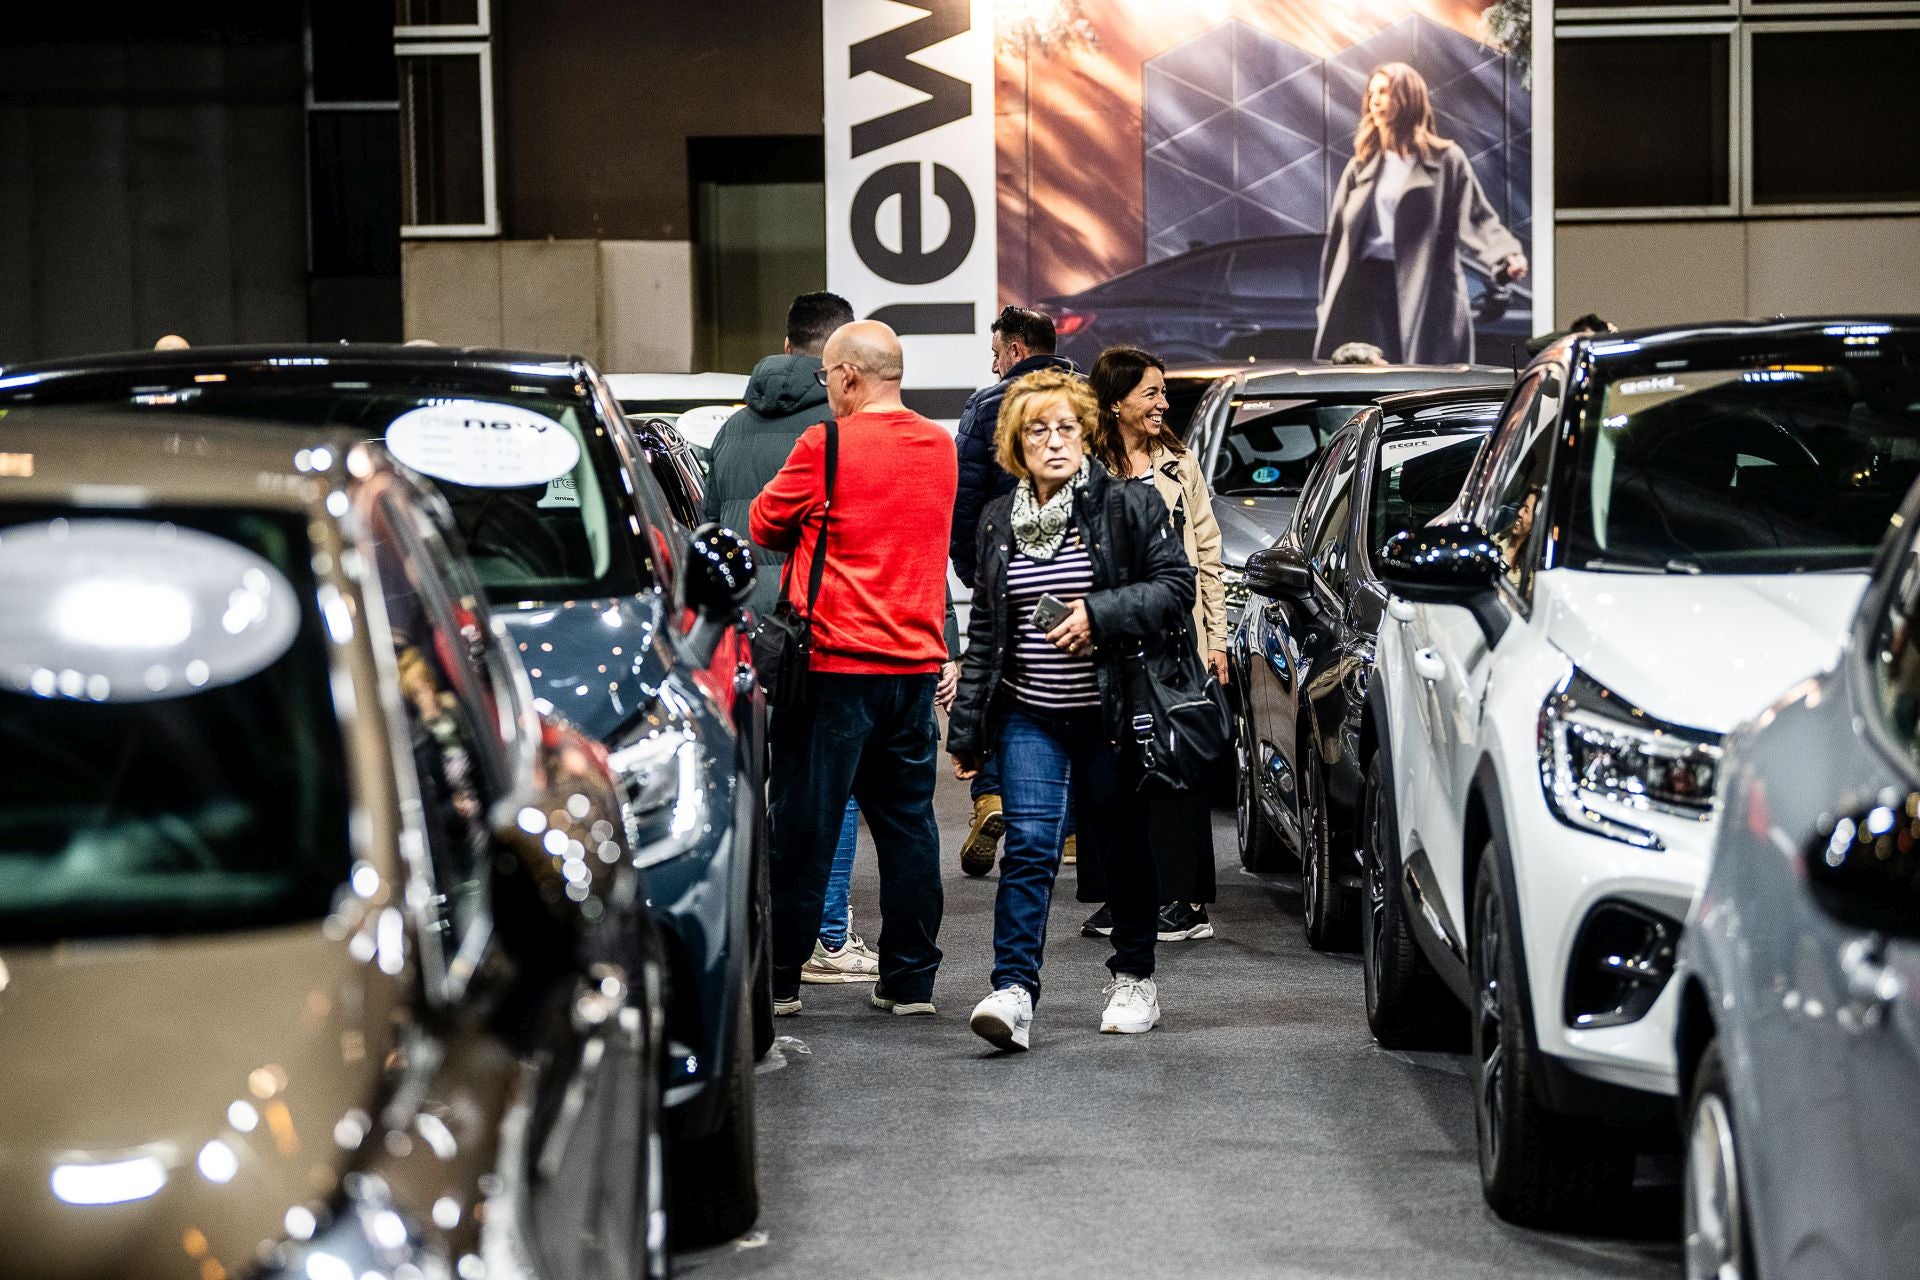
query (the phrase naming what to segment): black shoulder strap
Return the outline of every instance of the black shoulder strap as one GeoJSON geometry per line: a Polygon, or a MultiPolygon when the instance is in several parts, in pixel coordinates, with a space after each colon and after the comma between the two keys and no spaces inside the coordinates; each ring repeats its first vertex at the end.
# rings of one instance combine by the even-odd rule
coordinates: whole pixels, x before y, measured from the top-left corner
{"type": "Polygon", "coordinates": [[[1132,546],[1124,506],[1123,480],[1112,476],[1108,482],[1106,509],[1109,537],[1110,555],[1113,566],[1116,586],[1128,585],[1132,565],[1132,546]]]}
{"type": "Polygon", "coordinates": [[[810,568],[806,616],[812,622],[816,602],[822,586],[828,542],[828,523],[836,489],[838,456],[838,433],[837,420],[830,417],[823,424],[825,435],[825,499],[820,521],[820,533],[810,568]]]}

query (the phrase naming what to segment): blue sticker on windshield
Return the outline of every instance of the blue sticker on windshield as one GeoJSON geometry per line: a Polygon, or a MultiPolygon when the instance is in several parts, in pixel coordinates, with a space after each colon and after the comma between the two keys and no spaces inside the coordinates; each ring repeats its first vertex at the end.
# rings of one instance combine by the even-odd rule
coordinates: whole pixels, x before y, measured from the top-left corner
{"type": "Polygon", "coordinates": [[[1262,466],[1253,470],[1252,479],[1255,483],[1264,485],[1273,483],[1280,478],[1281,473],[1279,468],[1271,466],[1262,466]]]}

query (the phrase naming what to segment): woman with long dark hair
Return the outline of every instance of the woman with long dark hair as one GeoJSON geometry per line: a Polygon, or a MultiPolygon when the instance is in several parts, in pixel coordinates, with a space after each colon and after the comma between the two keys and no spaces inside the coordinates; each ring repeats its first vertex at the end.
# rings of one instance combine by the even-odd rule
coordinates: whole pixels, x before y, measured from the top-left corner
{"type": "Polygon", "coordinates": [[[1427,84],[1416,69],[1398,62],[1381,65],[1369,77],[1351,159],[1342,173],[1331,206],[1322,263],[1315,356],[1324,359],[1345,342],[1371,342],[1392,362],[1434,364],[1474,361],[1475,351],[1461,257],[1468,254],[1497,280],[1522,280],[1529,270],[1525,252],[1488,200],[1460,146],[1438,135],[1427,84]]]}
{"type": "MultiPolygon", "coordinates": [[[[1087,380],[1099,407],[1097,456],[1114,476],[1154,488],[1171,514],[1172,529],[1197,575],[1197,590],[1190,621],[1192,638],[1206,666],[1223,685],[1230,679],[1226,648],[1228,639],[1219,529],[1212,511],[1210,489],[1196,458],[1163,420],[1167,408],[1165,366],[1157,356],[1136,347],[1114,347],[1102,352],[1087,380]]],[[[1204,791],[1155,793],[1148,804],[1149,833],[1159,874],[1162,901],[1158,937],[1163,941],[1209,938],[1216,932],[1205,908],[1217,898],[1210,809],[1204,791]]],[[[1081,871],[1078,888],[1081,901],[1109,901],[1097,869],[1081,871]]],[[[1105,934],[1111,923],[1104,906],[1082,928],[1089,935],[1105,934]]]]}

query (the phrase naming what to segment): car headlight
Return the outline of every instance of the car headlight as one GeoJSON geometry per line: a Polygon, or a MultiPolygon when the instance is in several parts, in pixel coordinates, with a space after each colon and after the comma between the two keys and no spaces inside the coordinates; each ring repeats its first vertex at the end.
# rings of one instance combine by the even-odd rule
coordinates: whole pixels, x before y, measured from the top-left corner
{"type": "Polygon", "coordinates": [[[628,839],[635,865],[643,868],[663,863],[693,848],[710,825],[702,742],[687,726],[669,724],[609,754],[610,762],[621,782],[628,839]]]}
{"type": "Polygon", "coordinates": [[[1224,566],[1222,570],[1225,604],[1229,610],[1244,609],[1250,599],[1250,593],[1246,584],[1246,575],[1243,567],[1224,566]]]}
{"type": "Polygon", "coordinates": [[[343,1180],[344,1202],[331,1218],[319,1223],[309,1211],[296,1208],[287,1215],[290,1237],[274,1247],[258,1280],[398,1280],[402,1277],[427,1279],[484,1274],[477,1256],[463,1256],[455,1266],[440,1252],[429,1247],[417,1227],[394,1209],[385,1181],[374,1175],[351,1173],[343,1180]]]}
{"type": "Polygon", "coordinates": [[[1650,812],[1704,821],[1711,813],[1722,751],[1720,735],[1660,721],[1576,669],[1548,696],[1539,714],[1538,747],[1542,784],[1549,807],[1567,825],[1646,849],[1664,849],[1662,840],[1635,820],[1650,812]]]}

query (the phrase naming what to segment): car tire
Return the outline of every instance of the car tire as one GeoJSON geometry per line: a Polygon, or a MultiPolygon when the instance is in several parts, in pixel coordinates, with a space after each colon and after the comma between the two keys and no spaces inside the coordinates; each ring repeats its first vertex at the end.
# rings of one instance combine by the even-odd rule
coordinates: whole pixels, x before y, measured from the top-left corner
{"type": "Polygon", "coordinates": [[[717,1244],[744,1234],[758,1217],[760,1205],[755,1149],[756,1135],[753,1061],[748,1047],[751,1030],[750,1001],[736,999],[736,1028],[726,1074],[718,1084],[724,1089],[723,1112],[715,1129],[705,1137],[689,1138],[676,1134],[670,1152],[671,1225],[676,1247],[717,1244]]]}
{"type": "Polygon", "coordinates": [[[1497,848],[1490,840],[1482,852],[1473,898],[1470,969],[1473,990],[1471,1076],[1474,1089],[1477,1144],[1485,1201],[1502,1219],[1526,1227],[1592,1228],[1614,1222],[1631,1183],[1635,1151],[1600,1123],[1554,1113],[1540,1103],[1535,1081],[1540,1065],[1526,989],[1520,937],[1497,848]]]}
{"type": "Polygon", "coordinates": [[[1278,835],[1269,824],[1261,808],[1254,787],[1255,754],[1252,748],[1250,724],[1244,713],[1239,719],[1236,736],[1235,809],[1237,843],[1241,864],[1247,871],[1266,872],[1283,869],[1290,859],[1278,835]]]}
{"type": "Polygon", "coordinates": [[[1342,856],[1336,848],[1321,766],[1309,748],[1310,732],[1302,724],[1296,754],[1302,840],[1302,919],[1306,939],[1311,948],[1324,952],[1352,951],[1358,943],[1359,893],[1342,883],[1342,873],[1351,859],[1342,856]]]}
{"type": "Polygon", "coordinates": [[[1401,870],[1396,821],[1384,753],[1376,751],[1368,762],[1360,822],[1358,846],[1363,876],[1360,930],[1367,1020],[1376,1041],[1384,1048],[1411,1050],[1462,1047],[1467,1037],[1460,1005],[1424,956],[1413,934],[1406,900],[1401,890],[1401,870]]]}
{"type": "Polygon", "coordinates": [[[1752,1280],[1756,1275],[1746,1189],[1738,1152],[1733,1115],[1733,1103],[1718,1039],[1710,1042],[1698,1063],[1687,1116],[1683,1251],[1686,1280],[1752,1280]]]}

